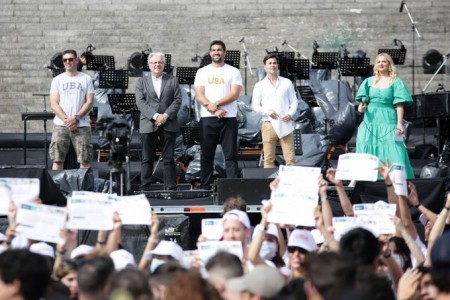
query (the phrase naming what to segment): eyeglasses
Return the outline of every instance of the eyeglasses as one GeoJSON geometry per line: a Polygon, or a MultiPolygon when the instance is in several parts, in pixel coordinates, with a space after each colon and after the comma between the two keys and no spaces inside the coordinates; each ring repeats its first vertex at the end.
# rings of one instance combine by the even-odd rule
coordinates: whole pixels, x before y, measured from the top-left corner
{"type": "Polygon", "coordinates": [[[150,64],[164,64],[164,62],[160,61],[156,62],[150,62],[150,64]]]}
{"type": "Polygon", "coordinates": [[[74,60],[74,58],[67,58],[63,59],[63,62],[73,62],[74,60]]]}
{"type": "Polygon", "coordinates": [[[309,253],[308,251],[302,248],[295,246],[288,246],[288,252],[292,254],[296,252],[297,251],[301,254],[305,254],[309,253]]]}

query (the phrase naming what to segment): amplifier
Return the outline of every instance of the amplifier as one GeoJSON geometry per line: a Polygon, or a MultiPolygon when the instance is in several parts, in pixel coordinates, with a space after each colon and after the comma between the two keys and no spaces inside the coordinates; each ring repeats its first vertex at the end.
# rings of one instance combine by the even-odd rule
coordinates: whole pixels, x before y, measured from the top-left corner
{"type": "Polygon", "coordinates": [[[167,200],[176,199],[193,199],[211,197],[213,192],[209,190],[182,190],[178,191],[164,190],[157,190],[153,191],[136,191],[135,194],[145,194],[147,198],[154,199],[163,199],[167,200]]]}

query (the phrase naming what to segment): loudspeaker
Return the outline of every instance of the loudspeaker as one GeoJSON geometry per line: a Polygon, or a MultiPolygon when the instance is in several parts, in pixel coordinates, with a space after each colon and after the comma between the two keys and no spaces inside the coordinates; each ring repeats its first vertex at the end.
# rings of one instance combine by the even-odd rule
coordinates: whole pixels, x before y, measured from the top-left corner
{"type": "Polygon", "coordinates": [[[253,178],[251,179],[260,178],[275,178],[278,174],[278,168],[243,168],[242,171],[242,178],[253,178]]]}
{"type": "Polygon", "coordinates": [[[38,178],[40,181],[40,192],[39,196],[43,202],[43,204],[51,205],[66,206],[66,199],[64,196],[55,184],[53,180],[45,168],[34,168],[27,166],[17,166],[13,167],[0,169],[0,177],[23,178],[38,178]]]}
{"type": "MultiPolygon", "coordinates": [[[[416,179],[410,180],[416,187],[420,202],[429,209],[436,213],[440,212],[443,206],[445,195],[445,178],[432,178],[430,179],[416,179]]],[[[385,184],[383,181],[371,182],[363,182],[361,181],[356,184],[351,196],[351,201],[353,204],[358,203],[373,203],[379,200],[387,200],[387,193],[385,184]]],[[[418,219],[420,213],[413,207],[411,211],[413,219],[418,219]]]]}
{"type": "Polygon", "coordinates": [[[221,205],[230,197],[236,197],[240,196],[245,200],[248,205],[261,205],[261,201],[265,199],[270,199],[271,192],[269,184],[274,178],[260,179],[228,179],[222,178],[217,181],[218,204],[221,205]]]}

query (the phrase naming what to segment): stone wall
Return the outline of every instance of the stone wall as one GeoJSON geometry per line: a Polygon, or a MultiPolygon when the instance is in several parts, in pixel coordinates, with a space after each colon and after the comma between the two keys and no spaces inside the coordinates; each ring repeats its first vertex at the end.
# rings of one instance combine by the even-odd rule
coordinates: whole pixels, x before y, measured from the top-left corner
{"type": "MultiPolygon", "coordinates": [[[[255,68],[262,65],[262,59],[266,52],[276,47],[281,51],[292,51],[289,45],[308,58],[313,54],[312,43],[315,39],[320,45],[319,51],[337,51],[342,44],[352,53],[361,48],[373,59],[379,48],[392,48],[393,39],[400,39],[408,50],[405,66],[399,66],[400,75],[412,90],[413,35],[411,22],[405,9],[399,13],[401,1],[383,0],[282,0],[278,1],[258,0],[163,0],[0,0],[0,112],[1,132],[20,132],[24,129],[19,113],[27,111],[41,111],[44,107],[43,98],[32,93],[48,93],[52,76],[45,66],[56,52],[70,47],[82,53],[90,43],[96,47],[95,55],[115,55],[116,68],[126,68],[128,58],[133,52],[151,49],[171,54],[173,67],[197,67],[200,62],[192,62],[192,57],[205,54],[212,39],[222,39],[230,50],[244,50],[240,41],[243,36],[254,75],[247,75],[249,95],[256,80],[255,68]],[[286,40],[288,45],[281,45],[286,40]]],[[[431,78],[432,74],[423,74],[422,57],[426,51],[433,48],[446,55],[450,49],[450,0],[436,0],[426,1],[412,0],[407,2],[407,7],[416,22],[421,38],[415,37],[415,70],[414,93],[419,93],[431,78]]],[[[440,82],[450,89],[450,82],[448,74],[439,74],[427,91],[434,91],[440,82]]],[[[42,123],[29,121],[29,131],[42,133],[42,123]]],[[[131,78],[128,92],[133,93],[135,78],[131,78]]],[[[244,78],[244,60],[241,58],[241,70],[244,78]]],[[[352,78],[343,78],[352,82],[352,78]]]]}

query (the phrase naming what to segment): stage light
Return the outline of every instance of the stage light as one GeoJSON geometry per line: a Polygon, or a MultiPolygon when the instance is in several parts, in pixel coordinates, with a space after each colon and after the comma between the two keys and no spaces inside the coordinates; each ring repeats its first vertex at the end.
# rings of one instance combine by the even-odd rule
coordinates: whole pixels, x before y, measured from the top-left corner
{"type": "Polygon", "coordinates": [[[133,53],[132,53],[128,60],[128,68],[129,76],[132,77],[138,77],[142,76],[143,66],[143,53],[141,52],[135,52],[133,53]]]}
{"type": "Polygon", "coordinates": [[[49,64],[46,64],[42,67],[49,69],[51,72],[53,77],[54,77],[64,72],[65,70],[62,58],[62,52],[58,52],[54,54],[50,60],[49,64]]]}
{"type": "MultiPolygon", "coordinates": [[[[423,58],[423,62],[424,74],[434,74],[443,62],[443,56],[438,50],[434,49],[430,49],[424,54],[423,58]]],[[[445,67],[443,67],[439,72],[439,74],[445,73],[445,67]]]]}

